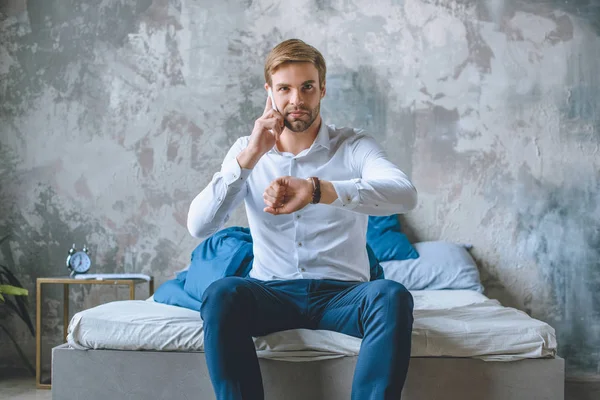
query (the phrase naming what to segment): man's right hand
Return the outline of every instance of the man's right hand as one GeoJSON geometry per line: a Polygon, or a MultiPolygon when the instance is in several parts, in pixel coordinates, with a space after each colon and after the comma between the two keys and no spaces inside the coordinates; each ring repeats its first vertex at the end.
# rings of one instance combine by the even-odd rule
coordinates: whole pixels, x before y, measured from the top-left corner
{"type": "Polygon", "coordinates": [[[277,111],[273,110],[271,100],[268,95],[266,105],[262,116],[255,121],[254,128],[250,137],[248,146],[241,152],[237,155],[237,161],[241,168],[252,169],[263,155],[273,148],[278,140],[283,130],[284,122],[283,116],[277,111]]]}

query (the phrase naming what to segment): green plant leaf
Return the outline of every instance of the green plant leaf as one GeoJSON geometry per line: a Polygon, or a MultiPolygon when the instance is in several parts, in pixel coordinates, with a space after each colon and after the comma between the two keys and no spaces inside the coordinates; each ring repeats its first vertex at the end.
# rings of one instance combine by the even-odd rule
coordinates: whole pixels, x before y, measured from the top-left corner
{"type": "Polygon", "coordinates": [[[6,279],[8,284],[18,287],[23,287],[23,286],[17,278],[12,272],[12,271],[5,266],[4,265],[0,265],[0,274],[2,274],[6,279]]]}
{"type": "Polygon", "coordinates": [[[4,303],[5,301],[5,300],[1,293],[0,294],[0,302],[4,303]]]}
{"type": "Polygon", "coordinates": [[[10,285],[0,285],[0,294],[3,294],[17,296],[24,296],[28,295],[28,290],[21,287],[17,287],[10,285]]]}
{"type": "MultiPolygon", "coordinates": [[[[28,311],[28,296],[17,296],[13,297],[2,298],[4,302],[3,304],[13,311],[27,326],[33,336],[35,336],[35,330],[28,311]]],[[[23,286],[9,268],[3,265],[0,265],[0,285],[7,284],[19,288],[23,288],[23,286]]],[[[7,240],[10,235],[10,233],[0,238],[0,245],[7,240]]],[[[14,266],[14,262],[11,255],[10,260],[14,266]]]]}
{"type": "MultiPolygon", "coordinates": [[[[26,322],[28,326],[32,326],[31,321],[29,315],[27,304],[28,297],[18,296],[20,297],[15,297],[16,306],[17,310],[15,310],[24,322],[26,322]]],[[[10,285],[18,287],[23,287],[23,286],[16,277],[7,267],[0,265],[0,277],[4,276],[10,285]]],[[[0,284],[5,283],[4,279],[0,279],[0,284]]]]}

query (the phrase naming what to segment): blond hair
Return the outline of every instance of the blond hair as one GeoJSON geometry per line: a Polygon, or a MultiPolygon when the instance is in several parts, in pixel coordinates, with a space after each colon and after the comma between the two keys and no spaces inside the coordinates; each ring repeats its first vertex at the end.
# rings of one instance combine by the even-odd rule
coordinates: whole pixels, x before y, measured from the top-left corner
{"type": "Polygon", "coordinates": [[[323,56],[317,49],[298,39],[290,39],[282,42],[272,49],[266,59],[264,71],[265,80],[271,87],[272,83],[271,77],[282,64],[292,62],[309,62],[313,64],[318,71],[319,83],[319,87],[322,89],[325,83],[326,77],[326,64],[323,56]]]}

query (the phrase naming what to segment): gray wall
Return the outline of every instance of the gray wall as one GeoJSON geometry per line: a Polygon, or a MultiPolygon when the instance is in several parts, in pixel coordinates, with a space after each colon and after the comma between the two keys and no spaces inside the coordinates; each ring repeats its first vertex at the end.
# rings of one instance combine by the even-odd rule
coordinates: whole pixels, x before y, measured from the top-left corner
{"type": "MultiPolygon", "coordinates": [[[[153,274],[160,285],[185,265],[196,242],[184,228],[189,201],[207,184],[234,139],[249,132],[264,103],[262,70],[265,54],[281,40],[298,36],[320,49],[328,60],[328,92],[322,107],[326,122],[367,128],[387,149],[391,158],[411,176],[420,193],[420,206],[404,219],[413,240],[447,240],[471,243],[489,295],[552,324],[557,330],[561,355],[567,359],[569,376],[600,375],[600,102],[600,8],[597,1],[417,1],[318,0],[309,2],[152,0],[4,0],[0,6],[0,233],[12,233],[11,240],[1,248],[0,260],[11,265],[34,295],[36,277],[65,275],[64,258],[71,243],[88,244],[93,252],[96,272],[132,271],[153,274]]],[[[44,296],[44,341],[61,340],[61,290],[50,290],[44,296]]],[[[72,289],[73,310],[123,295],[109,289],[82,287],[72,289]]],[[[3,337],[0,343],[0,365],[19,365],[19,359],[3,337]]],[[[12,327],[33,359],[34,343],[16,320],[12,327]]],[[[247,224],[242,209],[228,224],[247,224]]]]}

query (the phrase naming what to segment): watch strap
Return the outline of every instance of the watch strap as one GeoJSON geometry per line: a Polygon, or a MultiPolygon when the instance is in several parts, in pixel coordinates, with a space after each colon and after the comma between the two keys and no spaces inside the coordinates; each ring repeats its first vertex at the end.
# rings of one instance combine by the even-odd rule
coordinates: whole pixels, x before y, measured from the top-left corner
{"type": "Polygon", "coordinates": [[[320,202],[321,196],[321,191],[320,180],[316,177],[312,177],[308,178],[310,179],[313,185],[313,189],[312,198],[311,204],[317,204],[320,202]]]}

